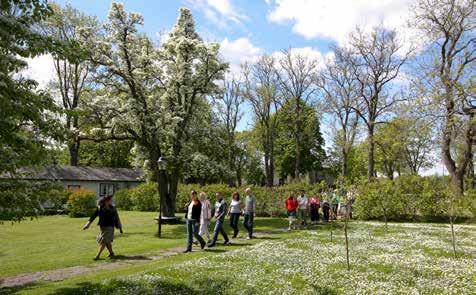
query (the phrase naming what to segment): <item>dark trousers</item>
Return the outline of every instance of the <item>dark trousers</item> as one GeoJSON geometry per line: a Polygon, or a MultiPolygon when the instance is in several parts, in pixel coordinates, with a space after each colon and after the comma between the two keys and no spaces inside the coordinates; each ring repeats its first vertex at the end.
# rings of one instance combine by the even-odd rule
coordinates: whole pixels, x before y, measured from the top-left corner
{"type": "Polygon", "coordinates": [[[197,220],[191,219],[187,219],[187,233],[188,237],[187,242],[187,250],[192,250],[193,237],[194,237],[199,241],[202,246],[205,242],[202,237],[198,234],[199,230],[199,223],[197,220]]]}
{"type": "Polygon", "coordinates": [[[245,228],[246,228],[248,232],[248,236],[251,238],[253,234],[253,229],[254,213],[245,213],[244,218],[244,222],[243,224],[245,228]]]}
{"type": "Polygon", "coordinates": [[[238,225],[240,214],[241,213],[231,213],[230,216],[230,225],[234,231],[233,238],[237,238],[236,237],[239,231],[238,225]]]}
{"type": "Polygon", "coordinates": [[[213,246],[217,241],[219,233],[223,236],[225,242],[228,242],[229,240],[229,239],[224,229],[223,228],[223,224],[224,220],[223,219],[221,220],[217,220],[216,224],[215,225],[213,239],[211,243],[213,246]]]}
{"type": "Polygon", "coordinates": [[[326,222],[330,221],[329,220],[329,211],[330,211],[328,207],[324,208],[323,209],[323,217],[326,222]]]}
{"type": "Polygon", "coordinates": [[[318,209],[314,208],[316,209],[311,209],[310,211],[311,221],[318,221],[319,219],[319,214],[318,209]]]}

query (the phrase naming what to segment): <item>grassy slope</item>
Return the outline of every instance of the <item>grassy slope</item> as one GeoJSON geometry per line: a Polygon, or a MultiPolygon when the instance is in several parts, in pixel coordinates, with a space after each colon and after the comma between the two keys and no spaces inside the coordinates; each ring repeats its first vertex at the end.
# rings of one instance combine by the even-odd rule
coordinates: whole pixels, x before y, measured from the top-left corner
{"type": "MultiPolygon", "coordinates": [[[[299,294],[376,294],[380,291],[389,294],[406,294],[413,292],[424,294],[449,294],[449,290],[461,294],[476,294],[476,246],[474,242],[476,235],[476,226],[466,225],[458,228],[460,256],[457,260],[452,258],[449,232],[445,224],[390,224],[389,231],[385,232],[381,223],[352,222],[350,227],[352,272],[347,272],[345,265],[342,231],[339,224],[334,225],[334,240],[330,242],[329,227],[321,225],[318,230],[287,233],[277,232],[271,237],[250,241],[240,240],[241,246],[225,247],[221,246],[213,250],[171,257],[138,265],[133,265],[120,269],[101,271],[53,283],[42,283],[8,291],[17,291],[21,294],[112,294],[135,294],[139,293],[162,294],[235,294],[239,292],[246,294],[274,293],[299,294]],[[226,289],[220,288],[221,284],[226,284],[226,289]],[[192,275],[187,269],[196,270],[192,275]]],[[[286,226],[284,219],[262,219],[257,221],[258,230],[269,231],[286,226]]],[[[149,213],[128,213],[135,219],[149,213]]],[[[88,239],[87,248],[91,248],[93,235],[88,239]]],[[[184,239],[173,240],[183,246],[184,239]]],[[[184,228],[175,228],[176,235],[184,228]]],[[[121,242],[121,248],[127,244],[121,242]]]]}

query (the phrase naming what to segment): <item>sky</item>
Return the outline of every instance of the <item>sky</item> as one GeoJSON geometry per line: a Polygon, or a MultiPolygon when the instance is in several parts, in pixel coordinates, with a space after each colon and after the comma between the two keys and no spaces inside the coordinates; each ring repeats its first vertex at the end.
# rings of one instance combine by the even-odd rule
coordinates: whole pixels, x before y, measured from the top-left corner
{"type": "MultiPolygon", "coordinates": [[[[128,11],[141,13],[144,17],[144,26],[140,29],[145,32],[154,40],[159,42],[162,36],[171,29],[177,19],[179,8],[185,7],[191,10],[195,20],[197,30],[204,40],[221,43],[220,51],[224,59],[230,63],[230,71],[238,74],[240,62],[250,61],[263,54],[272,54],[292,47],[304,54],[323,60],[329,55],[329,47],[334,44],[345,45],[349,33],[358,26],[366,30],[378,25],[396,29],[401,33],[401,39],[407,44],[419,38],[407,24],[411,11],[411,6],[415,0],[146,0],[120,1],[128,11]]],[[[56,0],[59,5],[70,4],[74,7],[88,14],[97,16],[98,20],[106,20],[112,0],[56,0]]],[[[29,75],[44,85],[54,76],[50,57],[42,56],[30,61],[29,75]]],[[[245,115],[239,125],[240,130],[250,128],[252,119],[249,111],[245,115]]],[[[330,134],[323,131],[326,142],[330,144],[330,134]]],[[[427,173],[441,172],[443,168],[439,166],[427,173]]]]}

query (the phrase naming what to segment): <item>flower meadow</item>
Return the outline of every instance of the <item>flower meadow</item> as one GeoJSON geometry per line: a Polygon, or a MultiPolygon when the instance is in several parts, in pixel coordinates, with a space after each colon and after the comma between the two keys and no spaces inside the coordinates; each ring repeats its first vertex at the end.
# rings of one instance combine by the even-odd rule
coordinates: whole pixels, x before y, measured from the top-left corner
{"type": "Polygon", "coordinates": [[[349,227],[350,255],[351,270],[347,271],[343,231],[339,224],[333,228],[331,242],[330,226],[325,226],[279,235],[279,237],[268,236],[253,245],[236,247],[226,252],[220,252],[221,248],[217,248],[218,253],[204,256],[193,256],[191,260],[160,268],[151,273],[141,274],[105,281],[89,290],[93,293],[116,294],[372,294],[476,294],[476,225],[456,225],[458,257],[454,259],[448,226],[441,224],[390,224],[386,232],[382,223],[372,222],[350,222],[349,227]]]}

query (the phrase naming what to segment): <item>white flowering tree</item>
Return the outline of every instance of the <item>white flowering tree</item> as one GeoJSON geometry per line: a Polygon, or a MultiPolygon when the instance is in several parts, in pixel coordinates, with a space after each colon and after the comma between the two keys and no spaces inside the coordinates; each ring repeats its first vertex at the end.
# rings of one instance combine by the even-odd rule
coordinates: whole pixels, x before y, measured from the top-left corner
{"type": "Polygon", "coordinates": [[[218,55],[219,45],[215,43],[205,43],[195,31],[194,23],[190,10],[181,9],[177,22],[159,49],[146,36],[138,31],[138,26],[143,24],[143,17],[136,13],[127,13],[122,4],[112,3],[109,14],[109,20],[104,27],[104,35],[98,41],[96,35],[85,33],[90,39],[92,60],[98,67],[97,78],[105,88],[104,95],[96,97],[96,102],[107,114],[101,114],[101,130],[92,130],[97,134],[114,139],[132,139],[136,142],[135,154],[149,174],[150,180],[156,180],[158,171],[157,162],[160,157],[166,157],[169,164],[166,173],[160,180],[161,190],[165,193],[162,197],[163,215],[172,218],[175,214],[175,200],[184,157],[183,151],[193,130],[192,120],[198,105],[218,89],[214,82],[222,78],[228,65],[219,61],[218,55]]]}

